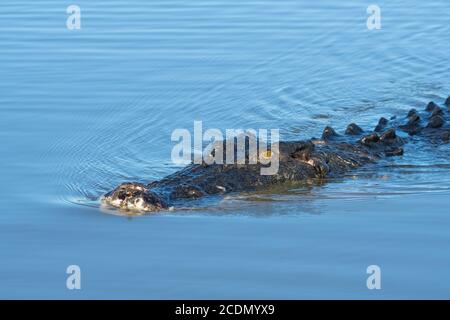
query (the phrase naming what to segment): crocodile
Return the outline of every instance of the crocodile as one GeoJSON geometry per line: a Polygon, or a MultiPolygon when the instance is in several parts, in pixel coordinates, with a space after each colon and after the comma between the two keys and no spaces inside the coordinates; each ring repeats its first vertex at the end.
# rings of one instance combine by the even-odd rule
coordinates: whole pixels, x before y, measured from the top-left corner
{"type": "MultiPolygon", "coordinates": [[[[341,135],[330,126],[326,126],[320,138],[296,141],[280,141],[276,152],[272,152],[271,157],[277,157],[279,164],[278,172],[271,175],[262,175],[260,169],[266,165],[259,161],[251,164],[249,162],[225,164],[217,163],[208,164],[204,161],[200,164],[191,163],[182,169],[160,180],[146,184],[135,182],[125,182],[102,196],[101,202],[105,205],[129,212],[152,212],[171,209],[190,200],[210,196],[219,196],[230,193],[249,192],[267,189],[289,183],[299,183],[307,181],[324,181],[324,179],[342,177],[345,173],[365,165],[376,162],[382,158],[402,156],[404,152],[403,146],[416,136],[433,144],[449,143],[450,135],[450,96],[441,106],[432,101],[421,111],[414,109],[409,110],[405,117],[380,118],[374,130],[366,131],[355,123],[350,123],[341,135]]],[[[213,155],[215,149],[210,150],[213,155]]]]}

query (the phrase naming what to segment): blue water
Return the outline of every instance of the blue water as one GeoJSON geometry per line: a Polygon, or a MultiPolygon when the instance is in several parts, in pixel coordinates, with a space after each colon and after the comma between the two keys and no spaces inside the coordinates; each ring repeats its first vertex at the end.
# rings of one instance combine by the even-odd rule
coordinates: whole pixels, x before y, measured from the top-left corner
{"type": "Polygon", "coordinates": [[[280,128],[282,139],[300,139],[318,135],[328,123],[342,131],[350,121],[370,129],[380,116],[402,115],[411,107],[422,109],[430,99],[441,104],[450,93],[450,28],[448,0],[433,1],[405,0],[376,1],[381,8],[382,29],[369,31],[366,26],[366,8],[372,1],[227,0],[189,1],[174,0],[76,1],[82,11],[80,31],[65,28],[69,2],[4,0],[0,4],[0,179],[0,298],[450,298],[450,216],[449,212],[450,166],[448,145],[429,147],[418,141],[407,146],[404,157],[382,161],[378,166],[365,168],[327,185],[276,195],[232,195],[213,205],[130,218],[100,207],[98,198],[123,180],[151,181],[180,169],[171,162],[171,132],[178,127],[193,130],[193,120],[202,120],[205,128],[280,128]],[[82,271],[82,290],[66,289],[66,266],[78,264],[82,271]],[[366,268],[374,263],[382,269],[382,290],[366,289],[366,268]]]}

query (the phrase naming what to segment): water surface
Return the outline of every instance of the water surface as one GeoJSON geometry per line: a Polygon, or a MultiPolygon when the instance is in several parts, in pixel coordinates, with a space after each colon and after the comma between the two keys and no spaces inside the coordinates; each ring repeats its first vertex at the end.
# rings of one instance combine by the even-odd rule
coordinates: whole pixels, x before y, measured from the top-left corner
{"type": "Polygon", "coordinates": [[[441,104],[450,93],[449,1],[376,1],[382,11],[382,30],[369,31],[366,26],[368,1],[300,1],[296,0],[184,1],[179,0],[77,1],[82,11],[82,30],[66,30],[66,2],[5,0],[0,3],[0,118],[1,174],[0,197],[0,298],[450,298],[449,214],[450,168],[448,145],[428,146],[416,141],[405,148],[405,156],[359,170],[324,186],[297,189],[278,195],[234,195],[195,210],[182,210],[138,217],[124,217],[99,207],[98,197],[126,179],[146,182],[179,170],[170,160],[172,130],[179,128],[193,129],[193,120],[202,120],[205,128],[280,128],[282,139],[296,140],[319,135],[326,124],[342,131],[350,121],[367,128],[373,127],[380,116],[403,116],[411,107],[422,109],[430,99],[441,104]],[[82,268],[82,291],[67,291],[65,268],[74,263],[82,268]],[[366,267],[375,263],[382,268],[382,290],[372,292],[366,288],[366,267]]]}

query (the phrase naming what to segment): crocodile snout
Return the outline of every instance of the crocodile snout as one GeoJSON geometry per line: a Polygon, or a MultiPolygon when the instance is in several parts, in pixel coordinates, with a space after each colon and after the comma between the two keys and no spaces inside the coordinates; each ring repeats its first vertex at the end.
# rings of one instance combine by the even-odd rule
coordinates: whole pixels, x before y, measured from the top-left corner
{"type": "Polygon", "coordinates": [[[143,211],[147,212],[156,211],[167,208],[167,206],[160,196],[146,188],[143,184],[137,183],[131,183],[127,182],[120,185],[116,188],[103,196],[102,202],[113,207],[128,211],[143,211]]]}

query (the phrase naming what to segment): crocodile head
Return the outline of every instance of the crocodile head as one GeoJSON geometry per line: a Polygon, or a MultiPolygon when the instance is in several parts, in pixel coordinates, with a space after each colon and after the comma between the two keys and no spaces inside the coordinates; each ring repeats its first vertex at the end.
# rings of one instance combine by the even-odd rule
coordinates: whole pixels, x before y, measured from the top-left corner
{"type": "Polygon", "coordinates": [[[136,183],[128,183],[123,183],[113,190],[104,195],[102,199],[103,203],[113,207],[128,211],[147,211],[145,212],[158,211],[167,208],[167,206],[163,200],[155,193],[147,189],[144,184],[136,183]]]}

